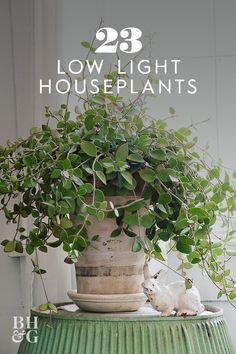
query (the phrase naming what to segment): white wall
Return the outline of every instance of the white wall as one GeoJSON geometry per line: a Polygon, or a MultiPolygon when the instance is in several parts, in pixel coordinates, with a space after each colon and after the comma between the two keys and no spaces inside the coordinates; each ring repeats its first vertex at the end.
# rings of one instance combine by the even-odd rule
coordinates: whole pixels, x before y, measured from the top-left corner
{"type": "MultiPolygon", "coordinates": [[[[24,134],[28,131],[29,124],[33,125],[33,96],[34,92],[31,82],[31,78],[33,71],[33,59],[30,50],[30,44],[32,40],[30,28],[32,29],[32,8],[29,1],[24,0],[20,3],[16,1],[2,0],[0,3],[0,42],[1,46],[0,57],[0,75],[1,79],[0,90],[0,105],[1,109],[0,120],[0,144],[5,144],[6,139],[14,139],[18,136],[24,134]]],[[[1,246],[0,253],[0,281],[1,285],[0,294],[0,354],[15,354],[18,346],[11,341],[13,321],[13,316],[21,315],[28,311],[26,304],[30,305],[31,289],[30,291],[31,271],[28,275],[27,280],[29,287],[25,282],[24,276],[27,272],[25,266],[28,261],[20,257],[10,257],[3,252],[1,246]]],[[[5,220],[1,217],[0,224],[0,239],[10,238],[14,232],[14,228],[6,224],[5,220]]]]}

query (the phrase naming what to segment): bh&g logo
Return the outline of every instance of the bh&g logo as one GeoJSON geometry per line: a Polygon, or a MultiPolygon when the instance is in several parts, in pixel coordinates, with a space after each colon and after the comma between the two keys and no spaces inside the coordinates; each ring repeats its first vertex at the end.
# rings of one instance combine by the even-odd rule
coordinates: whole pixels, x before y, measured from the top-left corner
{"type": "Polygon", "coordinates": [[[38,340],[38,321],[38,317],[34,316],[33,317],[27,316],[24,322],[24,317],[20,316],[14,316],[13,319],[14,320],[13,327],[12,341],[16,343],[20,343],[23,339],[24,335],[25,336],[27,341],[31,343],[36,343],[38,340]]]}

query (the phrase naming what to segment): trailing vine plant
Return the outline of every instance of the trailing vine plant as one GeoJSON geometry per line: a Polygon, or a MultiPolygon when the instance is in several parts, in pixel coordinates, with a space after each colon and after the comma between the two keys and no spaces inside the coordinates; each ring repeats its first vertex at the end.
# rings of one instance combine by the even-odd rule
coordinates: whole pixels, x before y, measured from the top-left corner
{"type": "MultiPolygon", "coordinates": [[[[144,250],[148,258],[155,258],[161,262],[165,260],[160,247],[160,241],[165,241],[170,252],[177,252],[180,259],[180,266],[177,270],[186,280],[186,287],[193,285],[187,275],[187,270],[196,264],[203,269],[219,290],[219,297],[225,295],[231,304],[235,307],[233,300],[236,296],[235,279],[231,273],[229,262],[236,254],[230,245],[235,233],[232,220],[236,207],[235,198],[236,192],[228,174],[221,169],[220,165],[205,160],[197,147],[197,138],[191,139],[191,129],[187,127],[176,130],[169,128],[165,120],[151,118],[147,115],[145,98],[140,94],[132,101],[127,101],[118,95],[105,95],[101,86],[98,94],[79,98],[79,103],[74,112],[70,112],[69,93],[66,104],[62,104],[57,111],[52,111],[50,107],[46,107],[45,122],[41,127],[32,127],[27,139],[21,138],[0,147],[0,179],[1,210],[8,222],[17,225],[13,239],[5,239],[2,243],[5,252],[25,252],[30,256],[36,251],[47,252],[49,247],[62,247],[68,254],[64,262],[75,263],[89,244],[87,237],[87,228],[92,224],[91,215],[101,222],[106,218],[116,218],[117,228],[111,231],[111,238],[118,237],[122,231],[129,237],[133,238],[133,252],[144,250]],[[115,195],[130,196],[130,200],[124,205],[115,205],[106,201],[106,197],[115,195]],[[33,226],[29,232],[20,225],[23,218],[32,218],[33,226]],[[142,226],[146,232],[137,235],[133,230],[133,226],[142,226]],[[215,233],[215,225],[219,225],[219,219],[222,226],[222,234],[215,233]],[[76,214],[79,223],[76,227],[71,219],[71,214],[76,214]],[[138,211],[144,207],[146,211],[141,217],[138,211]]],[[[112,71],[108,74],[115,86],[118,75],[117,71],[112,71]]],[[[33,263],[34,271],[42,276],[45,270],[40,269],[37,261],[33,263]]],[[[52,304],[41,309],[56,310],[52,304]]],[[[96,243],[99,236],[95,234],[91,242],[96,243]]],[[[93,47],[89,44],[89,53],[94,53],[93,47]]],[[[169,115],[174,115],[174,111],[171,107],[169,115]]],[[[87,41],[84,46],[88,47],[87,41]]]]}

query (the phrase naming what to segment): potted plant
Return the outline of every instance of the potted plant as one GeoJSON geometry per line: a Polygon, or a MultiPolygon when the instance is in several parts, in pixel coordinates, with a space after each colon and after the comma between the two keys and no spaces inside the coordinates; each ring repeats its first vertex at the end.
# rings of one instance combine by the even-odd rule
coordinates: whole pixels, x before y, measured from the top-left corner
{"type": "MultiPolygon", "coordinates": [[[[144,260],[153,258],[162,263],[164,259],[159,241],[165,241],[172,251],[178,252],[181,256],[179,271],[186,281],[186,288],[193,286],[187,275],[187,269],[196,264],[205,270],[210,279],[219,289],[219,296],[226,295],[230,303],[236,296],[235,281],[227,264],[236,252],[229,247],[235,231],[231,226],[231,218],[236,208],[234,188],[227,173],[222,177],[221,167],[216,164],[210,166],[197,150],[197,139],[190,140],[191,128],[171,129],[164,120],[150,119],[145,108],[145,98],[141,95],[127,103],[122,97],[105,94],[101,85],[99,93],[78,99],[84,104],[75,108],[74,115],[69,109],[69,98],[56,112],[46,106],[45,123],[39,128],[31,128],[30,134],[26,139],[20,138],[13,142],[9,141],[0,150],[0,180],[1,210],[7,221],[16,224],[16,231],[13,239],[5,239],[2,243],[5,252],[26,252],[29,256],[36,252],[47,252],[49,247],[62,247],[68,254],[65,263],[75,263],[82,308],[96,310],[135,310],[145,301],[141,288],[144,260]],[[225,231],[225,236],[214,235],[214,226],[220,217],[225,231]],[[33,226],[29,233],[21,226],[21,219],[30,217],[33,221],[33,226]],[[115,304],[118,300],[120,306],[108,307],[115,304]]],[[[46,271],[40,268],[36,257],[33,263],[34,271],[41,276],[46,271]]],[[[56,310],[53,305],[48,301],[40,308],[56,310]]],[[[117,72],[110,72],[109,76],[116,84],[117,72]]],[[[172,107],[169,114],[175,114],[172,107]]]]}

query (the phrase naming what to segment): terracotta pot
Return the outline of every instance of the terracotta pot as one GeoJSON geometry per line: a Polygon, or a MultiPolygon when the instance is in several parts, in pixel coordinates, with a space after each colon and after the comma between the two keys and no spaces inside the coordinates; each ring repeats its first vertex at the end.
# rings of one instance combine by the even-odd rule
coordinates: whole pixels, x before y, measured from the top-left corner
{"type": "MultiPolygon", "coordinates": [[[[77,293],[82,294],[112,295],[117,294],[140,294],[141,302],[136,309],[145,302],[145,297],[142,296],[143,291],[141,285],[143,278],[144,252],[133,252],[132,249],[134,238],[127,236],[123,231],[118,237],[112,238],[110,236],[112,231],[117,228],[116,219],[110,218],[105,218],[103,222],[98,222],[96,218],[92,217],[91,219],[93,223],[88,229],[88,238],[91,243],[87,249],[83,253],[76,266],[77,293]],[[99,235],[98,240],[92,241],[93,235],[99,235]]],[[[134,198],[128,197],[108,197],[106,201],[112,201],[114,205],[117,204],[121,205],[134,198]]],[[[138,226],[132,230],[138,234],[138,226]]],[[[129,311],[128,307],[126,310],[129,311]]]]}

